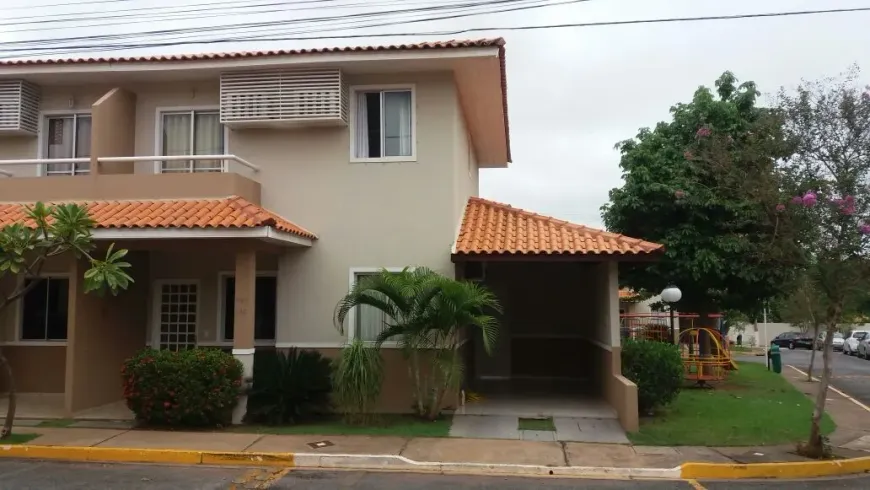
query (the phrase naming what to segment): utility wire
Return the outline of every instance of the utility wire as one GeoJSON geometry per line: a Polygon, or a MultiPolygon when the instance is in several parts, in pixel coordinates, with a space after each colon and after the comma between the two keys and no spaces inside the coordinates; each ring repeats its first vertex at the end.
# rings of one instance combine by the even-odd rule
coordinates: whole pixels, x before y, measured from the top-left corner
{"type": "MultiPolygon", "coordinates": [[[[245,38],[227,38],[180,42],[97,46],[93,45],[67,46],[58,49],[70,50],[74,53],[84,50],[100,50],[109,51],[158,47],[186,44],[206,44],[255,41],[259,42],[364,38],[421,36],[443,36],[463,34],[474,32],[536,30],[562,28],[573,28],[683,22],[711,21],[815,15],[822,14],[868,12],[870,7],[857,7],[859,8],[825,9],[751,14],[644,19],[579,23],[569,23],[523,26],[479,27],[463,29],[421,32],[376,33],[312,36],[287,36],[251,39],[245,38]]],[[[1,56],[0,60],[22,56],[1,56]]],[[[47,52],[43,54],[66,54],[57,52],[47,52]]]]}
{"type": "MultiPolygon", "coordinates": [[[[332,22],[344,20],[367,19],[373,20],[378,17],[392,17],[425,12],[452,11],[450,15],[412,19],[390,20],[369,26],[378,27],[393,25],[451,19],[471,16],[561,5],[584,2],[589,0],[567,0],[560,2],[553,2],[549,0],[487,0],[478,2],[444,4],[408,9],[357,13],[337,16],[299,18],[271,21],[186,28],[168,29],[119,34],[95,35],[39,40],[0,42],[0,49],[7,51],[24,51],[36,46],[41,46],[48,50],[49,45],[77,41],[105,41],[122,39],[174,35],[183,35],[200,34],[209,32],[242,29],[248,30],[271,27],[283,27],[298,24],[308,24],[322,22],[332,22]],[[489,7],[509,6],[520,3],[520,7],[493,9],[489,7]],[[9,49],[4,48],[23,45],[29,48],[9,49]],[[470,9],[482,9],[477,11],[463,12],[470,9]]],[[[60,49],[80,49],[84,47],[117,47],[109,44],[95,45],[56,46],[60,49]]],[[[162,41],[156,45],[170,45],[179,43],[162,41]]],[[[339,30],[335,28],[326,30],[339,30]]]]}

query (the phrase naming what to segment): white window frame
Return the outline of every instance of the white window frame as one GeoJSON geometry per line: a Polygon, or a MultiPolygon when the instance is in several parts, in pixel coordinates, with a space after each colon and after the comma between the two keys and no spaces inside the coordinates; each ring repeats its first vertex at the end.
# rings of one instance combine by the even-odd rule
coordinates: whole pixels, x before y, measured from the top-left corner
{"type": "MultiPolygon", "coordinates": [[[[73,156],[75,153],[77,122],[78,116],[86,115],[91,116],[92,128],[93,132],[93,118],[91,110],[85,109],[72,110],[46,110],[39,113],[37,140],[37,159],[48,159],[47,150],[47,142],[48,118],[66,117],[73,116],[74,120],[73,151],[73,156]]],[[[35,166],[37,167],[37,176],[50,176],[47,172],[47,164],[40,164],[35,166]]],[[[90,169],[87,172],[77,173],[70,173],[69,176],[89,175],[90,169]]],[[[66,174],[51,174],[51,176],[61,176],[66,174]]]]}
{"type": "MultiPolygon", "coordinates": [[[[189,113],[192,115],[198,112],[215,112],[220,113],[220,105],[206,105],[204,106],[179,106],[157,107],[155,119],[155,156],[163,156],[163,115],[168,114],[189,113]]],[[[229,154],[229,128],[221,122],[223,133],[223,145],[222,152],[225,156],[229,154]]],[[[158,160],[154,162],[154,174],[163,174],[162,161],[158,160]]],[[[191,116],[191,150],[193,147],[193,141],[194,135],[193,122],[195,118],[191,116]]],[[[228,172],[228,164],[226,160],[221,161],[222,172],[228,172]]],[[[181,172],[166,172],[169,173],[183,173],[181,172]]]]}
{"type": "MultiPolygon", "coordinates": [[[[417,115],[416,88],[415,84],[390,84],[386,85],[359,85],[350,87],[350,120],[349,124],[350,138],[350,163],[380,163],[403,162],[417,162],[417,141],[418,137],[417,126],[417,115]],[[391,156],[375,158],[364,158],[356,156],[356,129],[358,98],[359,93],[370,92],[404,92],[409,90],[411,94],[411,156],[391,156]]],[[[382,102],[381,125],[381,134],[383,139],[383,104],[382,102]]],[[[383,141],[381,148],[383,153],[383,141]]]]}
{"type": "MultiPolygon", "coordinates": [[[[67,340],[31,340],[23,339],[24,300],[23,296],[15,300],[17,301],[15,317],[16,329],[15,341],[3,343],[6,345],[50,346],[63,346],[67,345],[69,334],[69,325],[68,323],[67,340]]],[[[68,273],[45,273],[38,276],[27,276],[23,278],[19,278],[19,285],[23,285],[24,281],[37,278],[46,279],[62,279],[71,280],[71,275],[68,273]]],[[[70,312],[68,305],[68,316],[70,312]]]]}
{"type": "MultiPolygon", "coordinates": [[[[357,276],[361,274],[365,275],[377,273],[383,270],[396,273],[401,272],[406,268],[403,267],[351,267],[349,274],[349,286],[348,291],[353,288],[356,283],[357,276]]],[[[350,343],[354,341],[355,337],[355,330],[356,308],[352,308],[348,313],[347,318],[347,342],[350,343]]],[[[385,348],[399,348],[399,341],[386,341],[381,346],[385,348]]],[[[375,341],[365,341],[366,344],[375,345],[375,341]]]]}
{"type": "Polygon", "coordinates": [[[176,284],[195,285],[197,290],[196,299],[196,318],[195,327],[196,347],[200,347],[200,332],[202,309],[202,289],[200,279],[159,279],[152,281],[152,303],[151,308],[152,316],[151,321],[150,344],[151,348],[159,350],[160,346],[161,300],[162,302],[162,286],[167,285],[176,284]]]}
{"type": "MultiPolygon", "coordinates": [[[[224,300],[225,294],[225,280],[230,277],[235,277],[235,272],[231,271],[221,271],[218,273],[217,322],[217,339],[213,344],[224,346],[232,346],[234,341],[225,339],[225,331],[224,318],[226,314],[226,305],[224,300]]],[[[277,318],[277,309],[281,306],[276,301],[276,320],[275,339],[269,340],[259,340],[255,338],[255,347],[260,346],[274,346],[278,336],[278,330],[279,326],[277,318]]],[[[277,271],[257,271],[256,277],[276,277],[276,296],[278,286],[277,282],[279,279],[277,271]]]]}

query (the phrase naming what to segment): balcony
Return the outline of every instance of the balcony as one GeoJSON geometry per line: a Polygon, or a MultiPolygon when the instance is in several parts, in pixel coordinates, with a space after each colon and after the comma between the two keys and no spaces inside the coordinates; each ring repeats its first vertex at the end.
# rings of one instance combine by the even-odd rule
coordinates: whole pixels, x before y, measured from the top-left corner
{"type": "Polygon", "coordinates": [[[133,156],[45,159],[0,160],[0,200],[29,202],[34,201],[170,199],[227,197],[234,194],[256,204],[260,204],[260,185],[255,179],[260,167],[236,155],[181,155],[177,156],[133,156]],[[37,177],[20,177],[7,169],[15,168],[19,170],[36,167],[41,171],[29,170],[28,175],[43,174],[37,177]],[[48,165],[69,165],[69,170],[55,169],[46,171],[48,165]],[[75,168],[88,163],[88,168],[75,168]],[[161,161],[175,165],[161,165],[161,161]]]}

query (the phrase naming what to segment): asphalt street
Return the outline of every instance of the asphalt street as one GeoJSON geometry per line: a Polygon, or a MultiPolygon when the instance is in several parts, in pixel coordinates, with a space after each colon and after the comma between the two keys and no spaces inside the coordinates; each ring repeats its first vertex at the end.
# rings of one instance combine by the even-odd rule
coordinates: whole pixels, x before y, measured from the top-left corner
{"type": "MultiPolygon", "coordinates": [[[[867,405],[870,406],[870,361],[851,356],[847,356],[840,352],[833,352],[831,365],[832,371],[832,386],[867,405]]],[[[808,368],[810,357],[810,351],[806,349],[781,349],[783,365],[791,364],[805,372],[808,368]]],[[[813,372],[815,376],[820,376],[822,368],[821,352],[816,351],[816,360],[813,372]]],[[[741,357],[740,360],[745,360],[759,362],[766,362],[765,357],[741,357]]]]}
{"type": "Polygon", "coordinates": [[[162,490],[271,489],[331,490],[338,489],[361,490],[449,490],[453,489],[506,490],[535,488],[545,490],[589,489],[614,490],[737,490],[741,489],[754,490],[856,490],[870,488],[870,477],[829,479],[808,481],[787,480],[694,482],[680,481],[568,479],[543,478],[459,476],[351,471],[296,471],[273,469],[224,468],[117,464],[72,463],[0,460],[0,490],[13,489],[17,490],[38,489],[162,490]]]}

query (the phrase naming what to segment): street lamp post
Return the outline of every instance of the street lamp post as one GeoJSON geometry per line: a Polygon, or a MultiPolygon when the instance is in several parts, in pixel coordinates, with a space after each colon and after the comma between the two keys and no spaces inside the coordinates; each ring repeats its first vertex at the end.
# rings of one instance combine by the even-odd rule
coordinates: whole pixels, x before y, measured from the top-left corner
{"type": "Polygon", "coordinates": [[[672,341],[676,346],[679,342],[678,332],[675,330],[674,317],[674,304],[680,300],[682,296],[681,290],[677,287],[673,285],[670,285],[663,289],[660,295],[664,303],[668,304],[670,317],[670,327],[672,341]]]}

